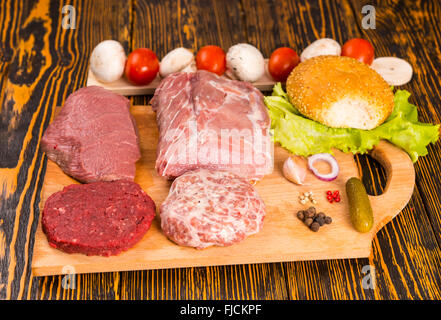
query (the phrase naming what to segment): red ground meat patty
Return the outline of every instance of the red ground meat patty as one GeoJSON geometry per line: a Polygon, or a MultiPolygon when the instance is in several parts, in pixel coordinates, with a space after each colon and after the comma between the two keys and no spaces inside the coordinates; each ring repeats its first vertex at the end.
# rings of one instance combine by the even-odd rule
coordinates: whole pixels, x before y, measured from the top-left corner
{"type": "Polygon", "coordinates": [[[52,195],[46,201],[42,216],[42,226],[51,246],[69,253],[80,253],[88,255],[98,255],[105,256],[116,255],[136,244],[144,235],[148,231],[155,216],[155,205],[151,198],[136,183],[126,180],[119,180],[111,182],[101,182],[79,185],[71,185],[52,195]]]}
{"type": "Polygon", "coordinates": [[[179,245],[195,247],[201,249],[212,245],[227,246],[241,241],[249,235],[259,232],[262,227],[265,214],[265,205],[253,186],[244,179],[232,173],[225,171],[213,171],[205,169],[198,169],[184,174],[174,180],[167,198],[160,207],[161,227],[166,236],[179,245]]]}

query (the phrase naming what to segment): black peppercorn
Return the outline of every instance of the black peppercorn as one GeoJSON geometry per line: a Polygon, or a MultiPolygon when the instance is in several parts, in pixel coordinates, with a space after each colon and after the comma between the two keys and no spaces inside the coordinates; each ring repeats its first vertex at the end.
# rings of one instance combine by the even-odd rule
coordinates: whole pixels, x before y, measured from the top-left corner
{"type": "Polygon", "coordinates": [[[325,219],[323,217],[319,216],[317,218],[316,216],[315,222],[316,222],[321,226],[323,226],[325,223],[325,219]]]}
{"type": "Polygon", "coordinates": [[[306,212],[305,210],[305,217],[308,218],[314,218],[315,214],[307,210],[306,212]]]}
{"type": "Polygon", "coordinates": [[[317,215],[317,217],[322,218],[324,219],[326,216],[323,212],[319,212],[317,215]]]}
{"type": "Polygon", "coordinates": [[[317,232],[319,230],[320,226],[318,222],[313,222],[310,227],[311,230],[315,232],[317,232]]]}
{"type": "Polygon", "coordinates": [[[306,218],[304,221],[305,225],[309,227],[313,223],[313,219],[311,218],[306,218]]]}
{"type": "Polygon", "coordinates": [[[328,216],[326,216],[326,214],[322,212],[317,212],[315,207],[310,207],[306,210],[301,210],[297,212],[297,218],[304,222],[305,225],[315,232],[319,231],[320,227],[326,224],[331,224],[332,222],[332,218],[328,216]]]}

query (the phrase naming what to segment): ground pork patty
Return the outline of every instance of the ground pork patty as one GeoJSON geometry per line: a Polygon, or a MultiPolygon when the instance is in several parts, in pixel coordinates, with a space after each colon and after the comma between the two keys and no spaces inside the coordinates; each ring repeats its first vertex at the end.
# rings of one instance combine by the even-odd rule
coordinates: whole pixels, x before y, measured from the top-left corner
{"type": "Polygon", "coordinates": [[[198,169],[186,173],[174,180],[167,198],[160,207],[161,227],[166,236],[179,245],[195,247],[201,249],[212,245],[227,246],[242,241],[245,237],[259,232],[262,227],[265,214],[265,205],[253,186],[244,179],[232,173],[225,171],[213,171],[205,169],[198,169]]]}
{"type": "Polygon", "coordinates": [[[75,184],[66,187],[62,190],[50,196],[45,203],[42,218],[42,226],[50,245],[68,253],[82,253],[88,255],[98,255],[105,256],[116,255],[136,244],[148,230],[155,216],[155,205],[151,198],[134,182],[126,180],[119,180],[111,182],[101,182],[79,185],[75,184]]]}

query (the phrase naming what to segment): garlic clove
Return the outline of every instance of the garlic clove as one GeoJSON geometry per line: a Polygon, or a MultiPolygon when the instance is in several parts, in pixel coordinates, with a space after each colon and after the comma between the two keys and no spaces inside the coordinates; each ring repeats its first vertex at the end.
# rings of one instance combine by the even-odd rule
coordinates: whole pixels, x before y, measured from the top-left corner
{"type": "Polygon", "coordinates": [[[283,173],[286,179],[296,184],[302,185],[305,181],[307,172],[307,167],[306,162],[302,157],[296,156],[289,156],[285,161],[283,167],[283,173]]]}

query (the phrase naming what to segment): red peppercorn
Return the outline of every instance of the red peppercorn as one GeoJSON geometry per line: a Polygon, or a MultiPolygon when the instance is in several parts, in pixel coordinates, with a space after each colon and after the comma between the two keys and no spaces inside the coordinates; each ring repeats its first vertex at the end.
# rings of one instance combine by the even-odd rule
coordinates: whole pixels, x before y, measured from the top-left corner
{"type": "Polygon", "coordinates": [[[327,192],[326,190],[327,197],[326,197],[329,202],[332,203],[335,201],[336,202],[340,202],[341,200],[339,190],[331,191],[333,190],[328,190],[327,192]]]}

